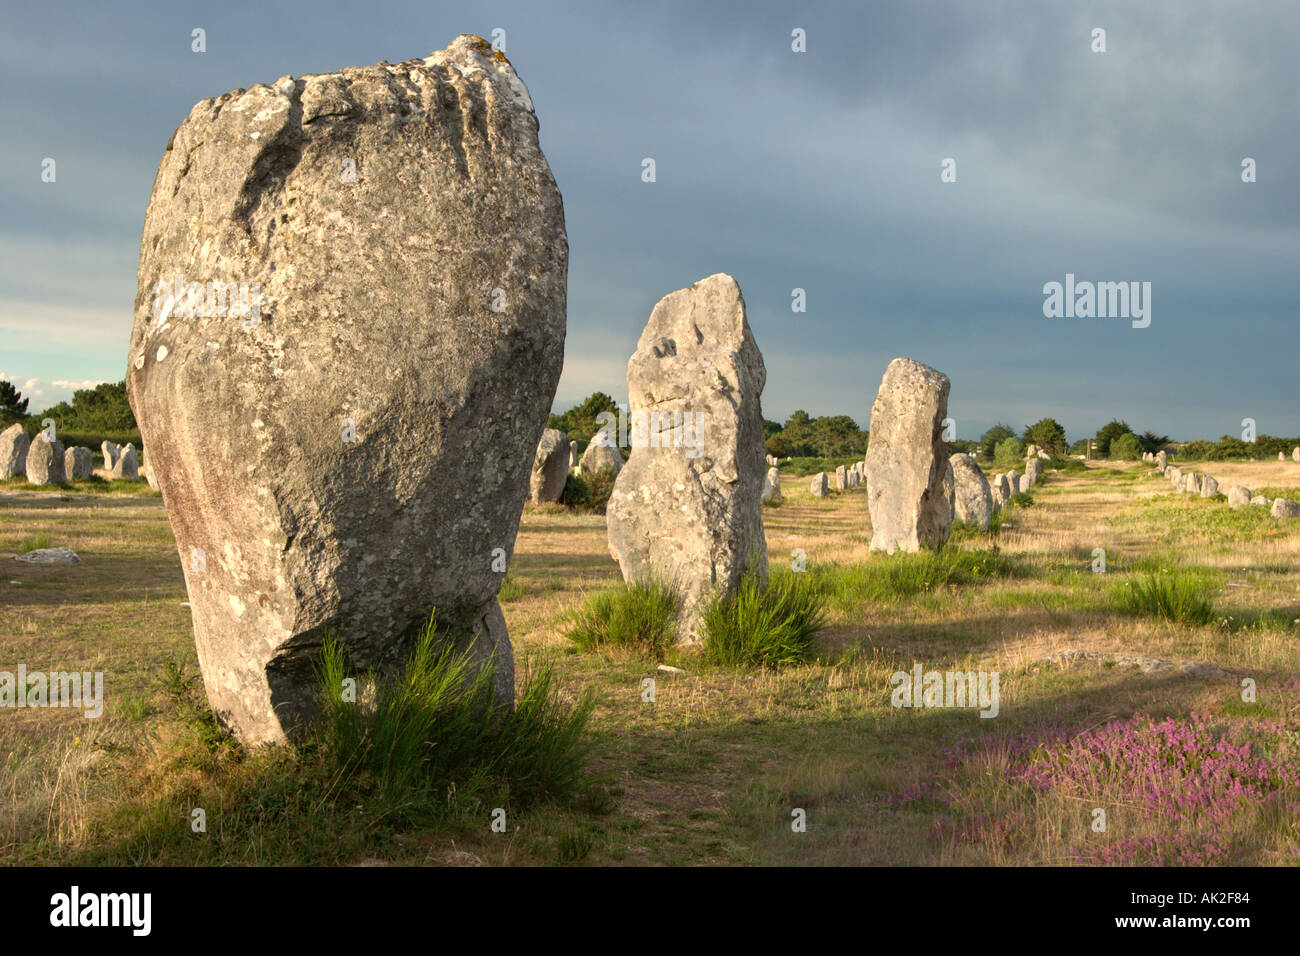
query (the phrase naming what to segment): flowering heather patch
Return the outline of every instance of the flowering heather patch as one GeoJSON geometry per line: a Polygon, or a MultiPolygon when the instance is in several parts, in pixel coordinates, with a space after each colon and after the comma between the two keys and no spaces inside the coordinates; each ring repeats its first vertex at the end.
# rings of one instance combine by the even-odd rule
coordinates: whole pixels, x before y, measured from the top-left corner
{"type": "Polygon", "coordinates": [[[1079,862],[1127,865],[1212,865],[1232,862],[1240,853],[1246,832],[1272,825],[1300,834],[1300,746],[1295,735],[1276,722],[1235,720],[1212,726],[1209,717],[1195,714],[1187,718],[1154,719],[1142,715],[1075,732],[1061,726],[1046,726],[1011,737],[960,745],[948,753],[952,776],[938,785],[924,783],[886,799],[894,808],[938,805],[956,816],[939,818],[930,838],[1006,850],[1025,842],[1012,836],[1014,831],[1048,833],[1052,827],[1040,815],[1054,806],[1063,807],[1061,832],[1084,834],[1078,807],[1106,807],[1113,827],[1120,824],[1127,835],[1113,838],[1089,832],[1089,844],[1076,848],[1079,862]]]}

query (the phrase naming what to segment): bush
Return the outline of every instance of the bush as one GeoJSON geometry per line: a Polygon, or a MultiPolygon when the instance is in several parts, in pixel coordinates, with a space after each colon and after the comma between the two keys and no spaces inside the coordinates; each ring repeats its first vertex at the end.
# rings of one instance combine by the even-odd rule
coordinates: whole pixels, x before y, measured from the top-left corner
{"type": "Polygon", "coordinates": [[[809,574],[789,571],[774,573],[765,588],[753,571],[745,573],[735,594],[716,596],[706,605],[702,617],[704,659],[717,665],[747,667],[776,667],[804,662],[818,633],[825,625],[824,602],[809,574]]]}
{"type": "Polygon", "coordinates": [[[1204,625],[1214,619],[1213,595],[1217,590],[1215,583],[1204,575],[1185,570],[1174,570],[1161,573],[1151,572],[1116,588],[1113,598],[1116,606],[1121,610],[1131,614],[1160,617],[1166,620],[1189,625],[1204,625]]]}
{"type": "Polygon", "coordinates": [[[586,727],[595,703],[590,694],[571,707],[561,703],[551,670],[534,674],[522,688],[518,704],[495,700],[492,667],[478,665],[467,651],[458,650],[438,632],[433,617],[421,632],[403,671],[389,679],[370,678],[370,693],[358,694],[356,703],[343,698],[344,679],[354,675],[347,666],[341,646],[330,637],[325,641],[317,669],[323,712],[314,739],[336,793],[381,804],[385,811],[412,821],[445,810],[449,791],[465,797],[490,784],[521,805],[568,793],[585,783],[586,727]]]}
{"type": "Polygon", "coordinates": [[[674,646],[677,636],[677,616],[681,599],[671,586],[651,580],[627,584],[593,594],[573,616],[571,625],[565,635],[582,650],[591,651],[606,647],[626,648],[660,660],[674,646]]]}
{"type": "Polygon", "coordinates": [[[999,465],[1012,466],[1022,465],[1026,457],[1026,447],[1021,440],[1013,436],[998,443],[995,447],[994,458],[999,465]]]}
{"type": "Polygon", "coordinates": [[[1128,460],[1135,461],[1141,459],[1143,451],[1138,437],[1131,432],[1127,432],[1114,439],[1109,445],[1109,458],[1117,460],[1128,460]]]}
{"type": "Polygon", "coordinates": [[[569,473],[560,500],[566,506],[603,515],[606,511],[608,500],[612,493],[617,474],[613,468],[603,468],[595,474],[584,477],[573,471],[569,473]]]}

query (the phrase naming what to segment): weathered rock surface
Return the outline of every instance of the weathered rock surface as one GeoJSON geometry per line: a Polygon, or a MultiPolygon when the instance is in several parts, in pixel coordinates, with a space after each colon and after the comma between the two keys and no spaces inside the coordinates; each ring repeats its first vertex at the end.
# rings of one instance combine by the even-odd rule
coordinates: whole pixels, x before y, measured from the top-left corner
{"type": "Polygon", "coordinates": [[[31,440],[21,424],[15,423],[0,433],[0,479],[25,475],[27,455],[30,449],[31,440]]]}
{"type": "Polygon", "coordinates": [[[1031,487],[1037,483],[1041,476],[1042,472],[1042,464],[1040,459],[1036,458],[1032,458],[1026,461],[1025,475],[1028,479],[1031,487]]]}
{"type": "Polygon", "coordinates": [[[826,472],[820,472],[811,476],[810,487],[810,492],[815,497],[825,497],[829,490],[829,481],[826,472]]]}
{"type": "Polygon", "coordinates": [[[1291,454],[1292,460],[1295,462],[1300,462],[1300,446],[1295,446],[1291,454]]]}
{"type": "Polygon", "coordinates": [[[162,486],[186,576],[204,682],[214,711],[247,742],[279,741],[315,711],[314,661],[326,632],[339,638],[354,668],[387,670],[400,665],[433,608],[446,638],[496,666],[497,694],[514,697],[510,642],[497,600],[501,560],[512,552],[534,455],[562,367],[568,250],[561,198],[538,142],[538,125],[527,91],[506,58],[482,38],[463,36],[427,58],[278,80],[199,102],[167,143],[145,219],[127,385],[153,469],[162,486]],[[213,282],[248,283],[247,293],[217,295],[213,282]]]}
{"type": "Polygon", "coordinates": [[[106,440],[101,443],[101,452],[103,459],[103,467],[105,471],[111,472],[121,452],[121,446],[116,443],[106,440]]]}
{"type": "Polygon", "coordinates": [[[967,454],[952,455],[950,461],[954,477],[954,519],[976,525],[983,531],[988,530],[994,509],[994,498],[987,479],[973,457],[967,454]]]}
{"type": "Polygon", "coordinates": [[[782,501],[780,472],[778,467],[773,466],[768,469],[765,477],[762,498],[763,501],[782,501]]]}
{"type": "Polygon", "coordinates": [[[592,476],[603,470],[609,469],[617,473],[622,469],[624,462],[620,451],[611,439],[598,432],[588,445],[582,456],[579,466],[580,473],[587,476],[592,476]]]}
{"type": "Polygon", "coordinates": [[[1252,495],[1250,502],[1250,506],[1269,507],[1271,503],[1267,497],[1260,495],[1252,495]]]}
{"type": "Polygon", "coordinates": [[[74,446],[65,450],[64,457],[64,473],[67,480],[84,480],[90,478],[93,473],[93,457],[90,449],[82,446],[74,446]]]}
{"type": "Polygon", "coordinates": [[[1228,488],[1227,496],[1229,507],[1238,508],[1250,505],[1252,495],[1251,490],[1243,486],[1237,485],[1233,485],[1228,488]]]}
{"type": "Polygon", "coordinates": [[[1280,519],[1287,519],[1300,517],[1300,503],[1288,499],[1278,498],[1273,501],[1270,513],[1273,518],[1280,519]]]}
{"type": "Polygon", "coordinates": [[[871,550],[916,552],[922,546],[938,547],[948,539],[953,512],[943,487],[949,453],[943,435],[950,384],[946,375],[909,358],[897,358],[890,363],[883,377],[871,411],[870,438],[866,456],[868,500],[873,532],[871,550]]]}
{"type": "Polygon", "coordinates": [[[848,485],[847,470],[846,466],[841,465],[836,467],[834,474],[834,486],[837,491],[843,491],[847,489],[848,485]]]}
{"type": "Polygon", "coordinates": [[[1219,484],[1213,476],[1207,475],[1202,477],[1200,487],[1200,495],[1205,498],[1213,498],[1218,492],[1219,484]]]}
{"type": "Polygon", "coordinates": [[[560,501],[569,472],[570,440],[563,431],[548,428],[543,431],[534,455],[529,486],[529,500],[536,504],[560,501]]]}
{"type": "Polygon", "coordinates": [[[1167,467],[1167,456],[1166,451],[1162,450],[1155,454],[1154,459],[1158,469],[1163,473],[1167,467]]]}
{"type": "Polygon", "coordinates": [[[32,441],[28,450],[25,466],[25,472],[28,483],[37,485],[62,484],[66,483],[65,466],[65,448],[60,440],[49,441],[42,432],[32,441]]]}
{"type": "Polygon", "coordinates": [[[714,594],[733,592],[749,568],[767,580],[767,550],[762,520],[761,499],[766,470],[760,397],[767,377],[763,360],[748,324],[741,290],[730,275],[716,274],[662,298],[653,310],[627,366],[633,452],[616,480],[607,508],[609,548],[627,581],[655,577],[676,584],[683,598],[678,634],[683,643],[697,642],[700,605],[714,594]]]}
{"type": "Polygon", "coordinates": [[[112,480],[139,480],[139,467],[137,455],[132,443],[127,443],[121,450],[110,473],[112,480]]]}
{"type": "Polygon", "coordinates": [[[15,560],[25,563],[47,565],[76,565],[81,562],[77,554],[67,547],[59,547],[57,548],[38,549],[19,555],[15,556],[15,560]]]}
{"type": "Polygon", "coordinates": [[[1183,478],[1182,490],[1187,493],[1200,494],[1201,477],[1194,473],[1186,473],[1183,478]]]}

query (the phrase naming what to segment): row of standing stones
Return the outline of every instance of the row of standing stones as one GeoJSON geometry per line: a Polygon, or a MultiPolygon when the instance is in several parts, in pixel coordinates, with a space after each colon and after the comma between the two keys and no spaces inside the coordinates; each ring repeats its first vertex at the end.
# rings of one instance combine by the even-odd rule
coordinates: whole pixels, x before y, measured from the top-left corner
{"type": "MultiPolygon", "coordinates": [[[[1157,453],[1143,453],[1143,460],[1154,465],[1157,472],[1163,474],[1177,490],[1209,499],[1220,493],[1220,483],[1212,476],[1199,474],[1168,463],[1167,454],[1163,450],[1157,453]]],[[[1285,519],[1300,517],[1300,503],[1284,498],[1278,498],[1272,501],[1261,495],[1255,495],[1249,488],[1235,483],[1224,490],[1229,507],[1240,508],[1249,506],[1269,507],[1272,518],[1285,519]]],[[[1300,445],[1292,453],[1293,460],[1300,463],[1300,445]]],[[[1279,453],[1279,460],[1285,460],[1285,456],[1279,453]]]]}
{"type": "Polygon", "coordinates": [[[949,455],[943,434],[950,385],[946,375],[910,359],[898,358],[889,365],[871,411],[872,435],[865,459],[850,466],[839,466],[832,477],[824,472],[812,476],[810,490],[814,497],[825,497],[832,487],[840,491],[866,483],[873,530],[871,548],[889,553],[943,545],[954,521],[969,523],[987,532],[993,517],[1017,492],[1026,492],[1038,482],[1047,453],[1032,445],[1023,475],[1015,470],[988,480],[972,455],[962,454],[949,455]]]}
{"type": "MultiPolygon", "coordinates": [[[[49,438],[41,431],[33,440],[18,423],[0,433],[0,479],[22,476],[30,483],[36,485],[64,484],[70,481],[89,479],[94,473],[91,449],[81,446],[65,447],[61,441],[49,438]]],[[[151,486],[157,487],[151,472],[138,464],[138,457],[132,443],[122,447],[106,440],[101,446],[105,475],[112,480],[137,480],[141,477],[147,478],[151,486]]]]}
{"type": "MultiPolygon", "coordinates": [[[[735,280],[719,273],[668,295],[654,307],[627,367],[630,411],[665,429],[624,461],[612,441],[592,441],[580,463],[566,434],[544,429],[564,360],[568,249],[562,200],[540,146],[533,103],[506,56],[468,34],[426,58],[281,79],[199,102],[168,141],[145,216],[126,387],[180,551],[205,689],[215,715],[247,743],[274,743],[299,736],[320,706],[314,666],[326,637],[338,639],[357,672],[387,673],[399,667],[432,613],[445,637],[494,671],[499,698],[514,699],[511,643],[497,598],[525,502],[557,500],[570,471],[617,470],[606,516],[609,549],[626,580],[667,579],[682,593],[680,636],[698,642],[701,604],[736,587],[745,573],[768,575],[761,498],[779,493],[779,473],[765,457],[760,399],[767,375],[735,280]],[[201,280],[257,284],[259,321],[242,321],[204,299],[201,280]]],[[[944,543],[954,518],[986,525],[993,509],[1036,480],[1039,460],[988,484],[973,462],[950,461],[942,432],[950,383],[936,370],[902,357],[889,364],[872,411],[871,448],[837,483],[867,483],[874,548],[892,553],[944,543]]]]}

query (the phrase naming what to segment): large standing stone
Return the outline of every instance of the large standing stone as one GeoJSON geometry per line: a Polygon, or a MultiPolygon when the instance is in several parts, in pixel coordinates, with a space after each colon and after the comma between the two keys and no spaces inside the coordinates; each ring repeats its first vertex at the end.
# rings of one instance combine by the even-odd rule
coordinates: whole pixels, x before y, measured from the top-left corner
{"type": "Polygon", "coordinates": [[[101,452],[103,460],[103,467],[106,472],[111,472],[121,452],[121,446],[111,441],[106,440],[101,443],[101,452]]]}
{"type": "Polygon", "coordinates": [[[115,480],[139,480],[139,469],[138,458],[132,443],[128,443],[121,450],[110,473],[110,477],[115,480]]]}
{"type": "Polygon", "coordinates": [[[1199,476],[1194,473],[1188,473],[1184,475],[1182,489],[1185,493],[1199,494],[1201,482],[1199,476]]]}
{"type": "Polygon", "coordinates": [[[957,454],[950,457],[954,480],[954,519],[978,526],[982,532],[988,530],[994,509],[994,500],[988,481],[973,457],[967,454],[957,454]]]}
{"type": "Polygon", "coordinates": [[[536,504],[560,501],[569,472],[570,440],[563,431],[548,428],[543,430],[541,438],[535,451],[529,483],[529,499],[536,504]]]}
{"type": "Polygon", "coordinates": [[[17,423],[0,432],[0,480],[25,474],[27,456],[30,449],[31,440],[21,424],[17,423]]]}
{"type": "Polygon", "coordinates": [[[702,603],[716,593],[732,593],[748,568],[767,580],[767,552],[760,505],[765,474],[764,431],[760,400],[766,377],[764,362],[749,327],[741,291],[732,276],[718,273],[665,297],[654,308],[627,368],[633,451],[617,479],[607,507],[608,541],[626,581],[657,577],[675,584],[683,597],[678,639],[691,644],[698,639],[698,617],[702,603]]]}
{"type": "Polygon", "coordinates": [[[780,472],[778,467],[774,466],[769,468],[765,477],[762,495],[762,501],[782,501],[780,472]]]}
{"type": "Polygon", "coordinates": [[[571,441],[569,447],[569,468],[571,472],[577,469],[579,463],[577,443],[571,441]]]}
{"type": "Polygon", "coordinates": [[[1159,471],[1164,472],[1167,466],[1167,456],[1166,451],[1162,450],[1155,454],[1155,462],[1159,471]]]}
{"type": "Polygon", "coordinates": [[[65,450],[61,441],[47,439],[43,433],[39,433],[30,445],[25,462],[25,472],[28,483],[37,485],[62,484],[66,483],[65,466],[65,450]]]}
{"type": "Polygon", "coordinates": [[[1291,456],[1294,462],[1300,462],[1300,445],[1293,448],[1291,456]]]}
{"type": "Polygon", "coordinates": [[[950,382],[944,374],[911,359],[898,357],[888,365],[872,408],[867,463],[868,504],[873,530],[871,550],[916,552],[922,546],[938,547],[948,539],[952,513],[943,488],[949,450],[943,436],[950,382]]]}
{"type": "Polygon", "coordinates": [[[1233,485],[1228,488],[1227,495],[1228,503],[1230,507],[1234,508],[1247,507],[1251,502],[1252,494],[1250,489],[1239,485],[1233,485]]]}
{"type": "Polygon", "coordinates": [[[842,465],[836,467],[834,474],[834,483],[836,491],[843,491],[848,488],[847,467],[842,465]]]}
{"type": "Polygon", "coordinates": [[[1213,498],[1218,492],[1219,484],[1213,476],[1207,475],[1202,477],[1200,487],[1200,496],[1206,498],[1213,498]]]}
{"type": "Polygon", "coordinates": [[[1032,487],[1032,480],[1028,474],[1023,474],[1018,477],[1018,491],[1021,493],[1026,493],[1030,491],[1032,487]]]}
{"type": "Polygon", "coordinates": [[[1273,518],[1280,519],[1286,519],[1300,517],[1300,504],[1292,500],[1282,498],[1278,498],[1273,501],[1270,513],[1273,518]]]}
{"type": "Polygon", "coordinates": [[[326,633],[336,636],[357,672],[397,668],[435,607],[441,633],[483,661],[494,661],[498,696],[514,698],[510,642],[496,597],[515,539],[533,460],[563,364],[567,247],[561,198],[541,149],[530,97],[508,60],[481,38],[464,36],[427,58],[280,80],[199,102],[167,143],[145,219],[127,385],[153,469],[161,484],[184,566],[204,682],[214,711],[247,742],[280,741],[314,712],[318,693],[313,666],[326,633]],[[203,282],[249,283],[248,309],[232,306],[233,293],[200,295],[203,282]],[[175,296],[174,277],[195,285],[175,296]]]}
{"type": "Polygon", "coordinates": [[[1181,487],[1182,475],[1181,469],[1177,466],[1167,466],[1165,473],[1166,478],[1176,487],[1181,487]]]}
{"type": "Polygon", "coordinates": [[[80,445],[65,449],[64,460],[64,472],[67,480],[87,480],[93,475],[93,462],[91,449],[80,445]]]}
{"type": "Polygon", "coordinates": [[[578,469],[583,475],[592,476],[603,470],[610,469],[617,473],[622,469],[624,463],[620,452],[613,439],[602,432],[593,437],[583,454],[578,469]]]}
{"type": "Polygon", "coordinates": [[[1031,487],[1037,483],[1042,473],[1042,464],[1041,459],[1036,458],[1032,458],[1026,461],[1025,475],[1029,479],[1029,483],[1031,487]]]}
{"type": "Polygon", "coordinates": [[[828,494],[829,488],[829,484],[828,475],[824,472],[820,472],[813,475],[810,482],[810,491],[813,497],[824,497],[828,494]]]}
{"type": "Polygon", "coordinates": [[[1007,483],[1007,496],[1008,500],[1020,491],[1020,478],[1022,477],[1018,471],[1013,469],[1004,476],[1007,483]]]}

